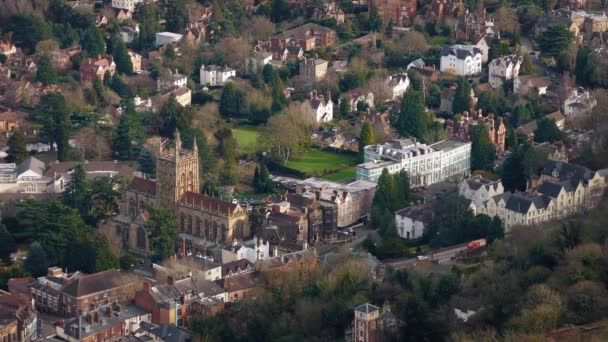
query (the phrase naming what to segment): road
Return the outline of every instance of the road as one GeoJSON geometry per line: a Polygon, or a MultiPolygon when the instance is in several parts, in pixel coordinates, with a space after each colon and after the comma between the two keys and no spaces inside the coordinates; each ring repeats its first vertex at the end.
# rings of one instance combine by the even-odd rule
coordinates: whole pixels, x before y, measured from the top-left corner
{"type": "Polygon", "coordinates": [[[422,262],[430,260],[438,262],[440,264],[446,263],[450,263],[453,257],[457,256],[460,252],[467,249],[467,244],[462,244],[441,249],[434,252],[430,252],[424,255],[429,259],[424,260],[424,261],[417,258],[412,258],[397,260],[395,260],[385,263],[386,266],[391,266],[396,269],[404,269],[414,267],[418,262],[422,262]]]}

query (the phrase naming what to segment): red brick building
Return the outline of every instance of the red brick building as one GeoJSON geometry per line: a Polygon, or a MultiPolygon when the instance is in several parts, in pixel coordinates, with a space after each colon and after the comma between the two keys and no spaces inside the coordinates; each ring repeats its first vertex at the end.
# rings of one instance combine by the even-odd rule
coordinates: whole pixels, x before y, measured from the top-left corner
{"type": "Polygon", "coordinates": [[[318,46],[330,46],[336,43],[336,32],[333,30],[317,24],[309,23],[289,30],[270,38],[271,50],[275,51],[290,46],[300,46],[305,52],[313,50],[318,46]]]}
{"type": "Polygon", "coordinates": [[[392,20],[393,24],[400,26],[404,26],[409,24],[411,20],[415,17],[417,9],[417,0],[369,0],[369,8],[376,7],[379,16],[382,20],[383,24],[386,25],[392,20]]]}
{"type": "Polygon", "coordinates": [[[89,58],[81,62],[80,69],[80,78],[81,82],[91,81],[91,82],[98,78],[103,81],[106,72],[110,72],[110,75],[114,75],[116,69],[116,65],[111,58],[102,58],[100,57],[96,60],[89,58]]]}

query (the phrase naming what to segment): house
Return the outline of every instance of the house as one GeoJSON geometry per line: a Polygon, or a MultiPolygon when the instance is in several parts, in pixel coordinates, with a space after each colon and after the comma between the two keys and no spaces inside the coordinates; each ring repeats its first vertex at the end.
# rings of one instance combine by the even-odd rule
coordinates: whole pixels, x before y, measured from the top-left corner
{"type": "Polygon", "coordinates": [[[458,187],[458,191],[459,195],[477,204],[487,201],[490,198],[504,193],[504,188],[500,179],[494,180],[486,179],[480,176],[466,178],[461,181],[458,187]]]}
{"type": "Polygon", "coordinates": [[[174,33],[164,31],[166,32],[157,32],[155,38],[155,45],[158,46],[164,46],[172,43],[176,43],[180,41],[183,37],[183,35],[181,34],[174,33]]]}
{"type": "Polygon", "coordinates": [[[478,47],[471,45],[466,45],[456,44],[458,45],[444,46],[441,51],[440,67],[440,71],[454,74],[458,76],[472,76],[481,73],[482,69],[482,52],[478,47]]]}
{"type": "Polygon", "coordinates": [[[247,73],[255,74],[261,72],[265,65],[269,64],[273,58],[273,54],[270,52],[258,51],[254,51],[251,56],[247,57],[245,67],[247,73]]]}
{"type": "Polygon", "coordinates": [[[490,113],[484,118],[481,108],[477,111],[473,110],[470,116],[468,111],[463,112],[458,122],[454,122],[451,118],[447,120],[445,130],[448,137],[458,138],[464,140],[471,141],[471,134],[474,129],[482,125],[484,126],[488,133],[488,136],[495,147],[498,154],[505,152],[506,127],[502,116],[496,116],[492,113],[490,113]]]}
{"type": "Polygon", "coordinates": [[[270,247],[269,242],[255,236],[252,240],[241,242],[235,240],[232,244],[225,246],[222,250],[222,264],[244,259],[252,263],[255,263],[260,260],[270,257],[270,247]]]}
{"type": "Polygon", "coordinates": [[[33,157],[29,157],[17,165],[13,163],[5,164],[0,164],[0,193],[37,193],[52,192],[52,187],[48,187],[52,180],[50,177],[44,176],[45,166],[43,162],[33,157]]]}
{"type": "Polygon", "coordinates": [[[120,177],[128,181],[132,180],[135,170],[132,168],[122,164],[117,161],[85,161],[84,163],[78,162],[62,162],[56,161],[50,164],[44,174],[45,177],[49,177],[52,181],[49,191],[59,193],[64,191],[65,187],[70,180],[75,167],[81,164],[86,173],[87,179],[93,179],[103,177],[120,177]]]}
{"type": "Polygon", "coordinates": [[[528,95],[532,91],[539,95],[544,95],[547,93],[547,89],[552,83],[550,77],[542,77],[531,75],[524,76],[519,76],[514,78],[514,84],[513,82],[514,89],[514,93],[521,95],[528,95]]]}
{"type": "Polygon", "coordinates": [[[136,40],[139,35],[140,31],[139,29],[139,25],[136,24],[134,28],[128,26],[124,26],[120,28],[120,35],[123,42],[127,44],[132,43],[136,40]]]}
{"type": "Polygon", "coordinates": [[[357,88],[348,92],[349,104],[351,111],[354,112],[358,111],[358,104],[360,103],[364,104],[368,108],[374,108],[374,94],[370,91],[365,90],[361,88],[357,88]]]}
{"type": "Polygon", "coordinates": [[[392,139],[383,144],[369,145],[364,147],[364,163],[357,165],[356,172],[356,179],[376,182],[383,170],[387,169],[391,175],[403,171],[408,172],[412,187],[419,186],[427,186],[457,176],[468,175],[470,171],[470,160],[471,142],[457,138],[449,138],[430,145],[417,142],[414,137],[409,139],[392,139]]]}
{"type": "Polygon", "coordinates": [[[539,157],[543,160],[551,160],[567,162],[569,161],[568,150],[565,144],[561,141],[550,143],[551,142],[538,143],[533,143],[532,147],[539,157]]]}
{"type": "Polygon", "coordinates": [[[541,223],[549,221],[555,218],[555,211],[556,205],[555,200],[546,195],[538,194],[514,193],[507,192],[495,196],[486,201],[479,204],[472,202],[469,204],[469,208],[475,215],[482,214],[492,217],[499,217],[503,223],[506,232],[510,231],[511,228],[516,225],[529,225],[541,223]]]}
{"type": "Polygon", "coordinates": [[[400,73],[398,74],[389,75],[387,81],[388,85],[391,90],[393,100],[403,96],[403,95],[407,90],[409,86],[410,82],[408,75],[405,73],[400,73]]]}
{"type": "Polygon", "coordinates": [[[131,20],[133,11],[122,9],[120,9],[116,14],[116,18],[119,23],[120,23],[126,20],[131,20]]]}
{"type": "Polygon", "coordinates": [[[327,72],[329,62],[315,57],[313,58],[304,58],[300,63],[300,76],[301,80],[308,82],[315,82],[320,80],[324,78],[327,72]]]}
{"type": "Polygon", "coordinates": [[[284,48],[292,44],[297,44],[306,52],[313,50],[317,47],[328,46],[335,44],[336,40],[336,32],[333,30],[317,24],[309,23],[286,31],[270,38],[270,43],[271,49],[284,48]]]}
{"type": "Polygon", "coordinates": [[[505,56],[492,60],[489,65],[489,76],[488,81],[491,87],[495,89],[501,87],[504,82],[518,77],[519,75],[520,67],[523,60],[523,57],[513,54],[511,55],[505,56]]]}
{"type": "Polygon", "coordinates": [[[108,20],[106,16],[100,13],[99,12],[96,16],[96,26],[98,27],[103,26],[108,24],[108,20]]]}
{"type": "Polygon", "coordinates": [[[100,58],[96,59],[89,58],[81,62],[80,67],[80,82],[93,82],[97,78],[103,81],[107,71],[112,77],[116,70],[116,65],[111,58],[100,58]]]}
{"type": "Polygon", "coordinates": [[[585,19],[584,24],[585,32],[588,34],[598,33],[602,33],[608,31],[608,16],[604,13],[600,14],[589,14],[585,19]]]}
{"type": "Polygon", "coordinates": [[[139,329],[132,334],[133,341],[130,339],[124,341],[129,342],[188,342],[192,340],[192,333],[173,324],[163,324],[157,325],[146,322],[142,322],[139,329]]]}
{"type": "Polygon", "coordinates": [[[422,69],[426,67],[424,60],[421,58],[419,58],[411,62],[407,65],[406,70],[410,70],[411,68],[422,69]]]}
{"type": "Polygon", "coordinates": [[[417,1],[413,0],[369,0],[368,2],[370,11],[372,7],[376,8],[378,15],[384,23],[392,22],[394,25],[401,26],[409,26],[416,15],[417,7],[417,1]]]}
{"type": "Polygon", "coordinates": [[[254,264],[250,260],[244,259],[240,259],[225,263],[221,264],[222,274],[222,278],[226,278],[246,273],[254,272],[255,268],[254,264]]]}
{"type": "Polygon", "coordinates": [[[475,46],[475,47],[479,48],[482,54],[482,62],[484,63],[488,62],[489,58],[489,53],[490,45],[488,41],[487,35],[482,35],[480,38],[476,39],[475,46]]]}
{"type": "Polygon", "coordinates": [[[592,95],[589,91],[582,88],[576,88],[574,89],[570,89],[568,97],[564,101],[563,105],[564,115],[569,118],[573,118],[581,116],[586,114],[592,110],[598,102],[592,95]]]}
{"type": "Polygon", "coordinates": [[[71,68],[72,64],[69,57],[75,53],[75,51],[69,51],[62,49],[58,50],[50,51],[47,54],[50,59],[52,64],[54,68],[60,71],[67,70],[65,69],[71,68]]]}
{"type": "Polygon", "coordinates": [[[39,323],[37,313],[33,307],[32,303],[26,298],[16,293],[10,292],[10,293],[0,290],[0,341],[7,341],[17,342],[26,341],[34,341],[37,337],[37,328],[39,323]]]}
{"type": "Polygon", "coordinates": [[[117,341],[129,336],[140,328],[140,325],[150,321],[150,313],[135,306],[131,305],[121,305],[114,303],[109,303],[90,312],[71,319],[63,320],[59,321],[55,326],[56,336],[63,341],[78,342],[101,341],[117,341]]]}
{"type": "Polygon", "coordinates": [[[142,70],[142,56],[131,50],[128,51],[128,52],[133,68],[133,73],[137,73],[142,70]]]}
{"type": "MultiPolygon", "coordinates": [[[[537,128],[537,119],[527,123],[516,128],[516,134],[521,137],[525,137],[529,141],[534,141],[534,133],[537,128]]],[[[565,126],[565,116],[561,112],[557,111],[552,113],[545,116],[547,118],[555,121],[556,125],[560,130],[564,130],[565,126]]]]}
{"type": "Polygon", "coordinates": [[[5,132],[9,132],[18,129],[25,120],[26,120],[27,114],[23,112],[19,111],[8,110],[0,113],[0,132],[4,133],[5,132]]]}
{"type": "Polygon", "coordinates": [[[206,66],[203,64],[200,68],[200,79],[201,85],[212,86],[223,86],[232,77],[236,77],[236,69],[229,68],[225,65],[224,67],[213,65],[206,66]]]}
{"type": "Polygon", "coordinates": [[[432,217],[432,208],[427,205],[416,204],[396,211],[395,214],[395,221],[398,235],[402,238],[409,239],[416,239],[423,236],[425,229],[425,225],[428,225],[432,217]]]}
{"type": "MultiPolygon", "coordinates": [[[[112,0],[111,5],[112,8],[117,9],[125,10],[132,13],[135,12],[137,5],[144,2],[143,0],[112,0]]],[[[117,18],[118,20],[118,15],[117,18]]]]}
{"type": "Polygon", "coordinates": [[[184,35],[184,39],[193,45],[199,44],[205,41],[206,37],[206,26],[203,24],[198,22],[196,23],[188,23],[185,34],[184,35]]]}
{"type": "MultiPolygon", "coordinates": [[[[162,95],[162,100],[160,101],[164,103],[168,101],[171,95],[175,95],[175,99],[182,107],[186,107],[191,105],[192,96],[192,92],[187,86],[183,86],[176,89],[170,91],[162,95]]],[[[161,106],[157,105],[158,109],[161,106]]]]}
{"type": "Polygon", "coordinates": [[[333,112],[334,108],[333,103],[331,98],[331,94],[328,93],[326,98],[322,94],[317,94],[316,90],[309,93],[309,98],[304,101],[301,106],[302,110],[303,117],[312,122],[320,124],[321,123],[331,122],[333,119],[333,112]]]}
{"type": "Polygon", "coordinates": [[[168,90],[177,88],[186,87],[188,79],[186,75],[181,75],[176,69],[173,73],[170,69],[168,74],[161,75],[157,80],[157,90],[163,92],[168,90]]]}
{"type": "Polygon", "coordinates": [[[109,303],[129,303],[134,297],[139,285],[137,276],[113,269],[88,275],[78,272],[71,274],[64,273],[62,269],[55,267],[50,267],[47,276],[38,278],[36,283],[31,286],[32,299],[38,311],[47,312],[65,317],[76,317],[93,311],[109,303]]]}
{"type": "Polygon", "coordinates": [[[383,334],[391,335],[395,335],[398,328],[405,324],[398,320],[395,315],[391,312],[389,303],[385,302],[381,309],[376,306],[368,303],[357,306],[354,310],[354,319],[345,332],[345,341],[350,342],[371,342],[382,341],[383,334]]]}
{"type": "Polygon", "coordinates": [[[224,278],[217,282],[224,288],[228,295],[228,302],[237,302],[242,299],[246,297],[249,293],[257,287],[257,281],[255,272],[248,272],[246,273],[224,278]]]}
{"type": "Polygon", "coordinates": [[[8,57],[15,54],[17,51],[16,46],[9,41],[0,40],[0,54],[2,54],[8,57]]]}

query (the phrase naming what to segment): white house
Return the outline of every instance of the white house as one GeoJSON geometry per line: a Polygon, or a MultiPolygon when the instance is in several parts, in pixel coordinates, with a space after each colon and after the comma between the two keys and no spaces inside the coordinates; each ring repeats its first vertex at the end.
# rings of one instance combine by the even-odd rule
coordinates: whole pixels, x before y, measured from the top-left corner
{"type": "Polygon", "coordinates": [[[469,177],[461,181],[458,188],[459,192],[459,195],[472,201],[477,204],[487,201],[490,198],[504,193],[504,189],[501,180],[491,181],[493,180],[486,179],[479,177],[469,177]]]}
{"type": "Polygon", "coordinates": [[[391,90],[392,94],[392,99],[394,100],[398,98],[403,96],[403,95],[407,90],[410,84],[409,76],[405,73],[398,73],[400,74],[389,75],[387,81],[388,85],[391,90]]]}
{"type": "Polygon", "coordinates": [[[43,162],[33,157],[29,157],[17,165],[16,163],[0,164],[0,193],[41,193],[50,191],[48,185],[51,180],[49,177],[44,176],[45,166],[43,162]]]}
{"type": "Polygon", "coordinates": [[[425,231],[425,227],[430,221],[432,217],[432,207],[425,205],[412,205],[412,206],[401,209],[395,212],[395,219],[397,231],[400,237],[407,239],[416,239],[422,237],[425,231]]]}
{"type": "Polygon", "coordinates": [[[123,9],[131,12],[131,13],[135,12],[137,5],[144,2],[144,0],[112,0],[111,7],[117,9],[123,9]]]}
{"type": "Polygon", "coordinates": [[[252,55],[246,58],[246,63],[245,67],[247,73],[256,73],[261,72],[265,65],[271,63],[273,56],[272,52],[255,51],[252,55]]]}
{"type": "Polygon", "coordinates": [[[187,76],[180,74],[176,69],[175,72],[171,72],[167,75],[162,75],[158,78],[157,83],[157,90],[163,92],[170,89],[185,87],[187,86],[187,76]]]}
{"type": "Polygon", "coordinates": [[[473,45],[464,45],[456,44],[458,45],[444,46],[441,51],[440,68],[440,72],[446,72],[461,76],[469,76],[481,73],[482,69],[482,53],[480,49],[473,45]]]}
{"type": "Polygon", "coordinates": [[[531,92],[535,92],[539,95],[543,95],[547,93],[547,89],[551,84],[551,79],[547,77],[542,77],[531,75],[526,75],[524,76],[519,76],[514,78],[513,86],[514,88],[514,93],[521,95],[526,95],[531,92]]]}
{"type": "Polygon", "coordinates": [[[489,65],[489,76],[488,81],[491,87],[495,89],[501,87],[504,81],[513,79],[519,76],[520,69],[523,58],[514,54],[502,57],[492,60],[489,65]]]}
{"type": "Polygon", "coordinates": [[[135,28],[129,27],[127,26],[121,27],[120,32],[121,39],[122,39],[124,43],[130,43],[134,42],[137,38],[139,34],[140,30],[139,29],[139,25],[135,25],[135,28]]]}
{"type": "Polygon", "coordinates": [[[470,171],[471,142],[455,138],[451,138],[429,145],[417,142],[413,137],[409,139],[393,139],[381,145],[369,145],[364,147],[364,163],[357,165],[355,178],[376,182],[384,169],[387,169],[390,174],[398,173],[402,170],[408,172],[412,186],[427,186],[457,176],[468,175],[470,171]]]}
{"type": "Polygon", "coordinates": [[[350,104],[350,110],[354,112],[357,111],[357,105],[361,102],[365,103],[369,108],[374,108],[374,94],[370,91],[361,88],[357,88],[352,90],[348,93],[350,104]]]}
{"type": "Polygon", "coordinates": [[[155,45],[158,46],[163,46],[171,43],[178,42],[182,39],[183,35],[181,34],[174,33],[170,32],[157,32],[155,38],[156,36],[155,45]]]}
{"type": "Polygon", "coordinates": [[[204,66],[206,65],[201,65],[200,70],[200,81],[202,85],[211,86],[222,86],[232,77],[236,77],[236,70],[226,66],[222,67],[214,65],[204,66]]]}
{"type": "Polygon", "coordinates": [[[333,102],[331,99],[331,95],[327,93],[327,97],[322,95],[318,95],[316,91],[314,91],[309,94],[309,98],[303,102],[301,106],[302,112],[304,117],[311,121],[316,123],[320,123],[331,122],[333,119],[333,102]]]}
{"type": "Polygon", "coordinates": [[[227,263],[243,259],[249,260],[252,264],[256,262],[270,257],[270,245],[268,240],[266,241],[259,237],[254,237],[253,239],[242,243],[235,240],[232,244],[227,246],[222,249],[222,263],[227,263]]]}
{"type": "Polygon", "coordinates": [[[16,46],[9,41],[4,41],[0,40],[0,54],[2,54],[6,56],[9,56],[16,53],[17,51],[16,46]]]}
{"type": "Polygon", "coordinates": [[[485,63],[488,61],[489,57],[489,51],[490,47],[487,40],[486,36],[483,36],[476,42],[475,47],[479,48],[482,54],[482,62],[485,63]]]}
{"type": "Polygon", "coordinates": [[[593,97],[589,91],[582,88],[576,88],[570,90],[570,94],[564,101],[564,115],[569,118],[571,118],[586,114],[594,108],[598,101],[593,97]]]}

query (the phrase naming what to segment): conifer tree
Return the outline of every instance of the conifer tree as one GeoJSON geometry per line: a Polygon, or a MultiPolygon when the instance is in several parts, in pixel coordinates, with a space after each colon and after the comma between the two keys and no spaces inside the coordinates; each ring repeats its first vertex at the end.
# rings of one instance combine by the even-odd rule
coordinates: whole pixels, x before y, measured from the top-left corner
{"type": "Polygon", "coordinates": [[[363,124],[361,130],[359,138],[359,153],[358,155],[359,161],[361,164],[364,160],[364,150],[365,146],[374,144],[374,139],[373,130],[370,122],[366,120],[363,124]]]}

